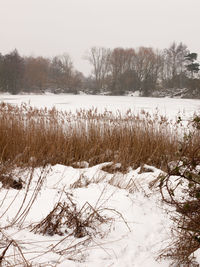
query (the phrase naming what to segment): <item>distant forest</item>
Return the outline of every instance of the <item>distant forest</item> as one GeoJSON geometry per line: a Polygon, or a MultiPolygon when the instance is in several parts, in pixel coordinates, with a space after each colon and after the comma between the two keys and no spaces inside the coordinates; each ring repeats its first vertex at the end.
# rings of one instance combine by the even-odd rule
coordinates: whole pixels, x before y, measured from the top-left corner
{"type": "Polygon", "coordinates": [[[119,48],[110,49],[102,47],[93,47],[86,53],[85,58],[91,65],[91,74],[87,77],[74,68],[72,60],[69,54],[64,54],[53,58],[39,57],[24,57],[20,55],[16,49],[9,53],[4,55],[0,54],[0,91],[15,94],[26,92],[43,93],[47,91],[55,93],[78,93],[81,91],[90,94],[98,94],[123,95],[132,92],[139,91],[141,96],[155,96],[170,90],[184,89],[187,93],[187,97],[200,97],[200,73],[199,75],[200,66],[197,53],[190,51],[185,44],[181,43],[178,44],[174,42],[166,49],[160,50],[149,47],[129,48],[119,48]]]}

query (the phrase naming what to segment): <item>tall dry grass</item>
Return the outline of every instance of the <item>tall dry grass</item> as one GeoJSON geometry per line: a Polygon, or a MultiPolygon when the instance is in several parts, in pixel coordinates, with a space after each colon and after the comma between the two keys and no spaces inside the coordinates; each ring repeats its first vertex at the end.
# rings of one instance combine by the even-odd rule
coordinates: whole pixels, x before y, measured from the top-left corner
{"type": "MultiPolygon", "coordinates": [[[[14,188],[19,190],[25,185],[25,194],[21,205],[16,212],[14,220],[4,227],[7,228],[17,224],[22,225],[32,206],[40,190],[48,170],[44,168],[32,193],[30,201],[26,201],[33,175],[34,167],[48,164],[54,164],[58,163],[68,165],[78,166],[77,162],[86,161],[91,165],[107,161],[118,162],[122,164],[121,170],[125,171],[129,166],[136,167],[145,163],[163,168],[172,160],[180,159],[180,136],[179,124],[171,122],[158,114],[152,116],[144,111],[136,115],[129,110],[123,116],[120,112],[114,113],[107,111],[100,113],[94,109],[77,111],[74,115],[70,112],[59,112],[54,108],[50,110],[33,108],[23,104],[19,107],[1,103],[0,108],[0,181],[5,188],[14,188]],[[23,165],[32,166],[30,174],[26,181],[12,179],[16,165],[23,165]]],[[[100,214],[99,210],[94,208],[87,203],[83,207],[80,212],[70,199],[71,207],[63,203],[57,203],[51,213],[32,229],[39,233],[61,234],[60,229],[63,225],[61,219],[66,218],[64,224],[73,230],[72,234],[77,237],[82,237],[88,234],[91,240],[91,233],[87,231],[107,220],[100,214]],[[87,221],[84,216],[89,206],[90,211],[87,221]],[[52,223],[52,217],[58,223],[56,229],[52,223]],[[64,217],[59,216],[64,214],[64,217]]],[[[5,235],[2,226],[0,232],[2,250],[0,257],[0,267],[5,262],[10,266],[22,265],[31,266],[25,257],[19,244],[13,239],[5,235]],[[13,250],[14,259],[12,264],[10,256],[6,255],[9,248],[13,250]]],[[[179,263],[186,262],[192,266],[188,258],[193,251],[199,247],[199,234],[196,240],[187,239],[188,235],[185,231],[172,250],[179,253],[166,255],[179,263]]],[[[200,135],[194,132],[182,138],[181,154],[184,159],[192,159],[189,166],[198,161],[199,165],[199,146],[200,135]]],[[[17,192],[9,207],[2,211],[1,218],[6,215],[7,211],[14,202],[18,194],[17,192]]],[[[72,252],[77,256],[77,247],[72,246],[72,252]]],[[[7,195],[7,191],[0,204],[1,208],[7,195]]],[[[197,212],[197,223],[199,228],[199,216],[197,212]]],[[[57,250],[58,253],[66,253],[62,250],[57,250]]],[[[196,119],[193,123],[200,123],[196,119]]],[[[185,225],[191,227],[191,223],[185,225]]]]}
{"type": "Polygon", "coordinates": [[[54,164],[58,163],[61,164],[70,165],[80,161],[87,161],[91,165],[107,161],[121,162],[124,169],[128,166],[137,166],[141,164],[146,163],[162,168],[167,157],[167,161],[175,159],[178,145],[178,129],[173,125],[164,117],[157,114],[153,116],[145,112],[135,115],[130,109],[123,116],[120,112],[114,113],[105,110],[103,114],[94,109],[88,110],[80,110],[73,114],[70,112],[59,112],[54,108],[50,110],[33,108],[24,104],[18,107],[3,103],[0,103],[0,156],[2,162],[13,161],[20,163],[42,165],[47,163],[54,164]]]}

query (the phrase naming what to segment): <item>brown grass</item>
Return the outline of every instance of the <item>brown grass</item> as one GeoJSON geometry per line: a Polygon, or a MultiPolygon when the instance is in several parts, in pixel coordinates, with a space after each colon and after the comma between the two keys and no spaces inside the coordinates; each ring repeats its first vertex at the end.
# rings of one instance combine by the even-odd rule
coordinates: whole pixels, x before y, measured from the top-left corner
{"type": "MultiPolygon", "coordinates": [[[[141,171],[146,171],[144,164],[154,165],[159,168],[164,168],[170,160],[190,160],[184,164],[189,167],[199,165],[200,161],[199,146],[200,135],[196,131],[182,138],[180,136],[179,124],[173,123],[158,114],[152,116],[148,113],[142,112],[136,115],[129,110],[125,114],[108,112],[100,113],[94,109],[77,111],[74,115],[70,112],[59,112],[54,108],[50,110],[33,108],[26,105],[18,107],[7,104],[1,102],[0,107],[0,181],[5,188],[10,188],[20,189],[25,186],[25,195],[23,201],[16,214],[15,219],[6,228],[17,224],[22,225],[30,209],[36,198],[46,176],[45,167],[27,205],[25,203],[32,179],[35,166],[43,166],[56,163],[81,167],[81,161],[87,161],[90,166],[107,161],[114,162],[104,168],[104,171],[113,173],[117,171],[126,171],[128,166],[136,167],[141,166],[141,171]],[[22,180],[15,180],[12,172],[17,166],[31,166],[30,174],[26,181],[26,186],[22,180]]],[[[110,220],[100,214],[105,209],[95,209],[87,202],[79,211],[74,202],[69,199],[69,203],[57,203],[49,215],[33,228],[34,232],[45,234],[65,234],[60,230],[65,226],[70,235],[77,237],[89,236],[85,241],[80,241],[80,246],[91,239],[91,234],[97,234],[94,227],[110,220]]],[[[175,264],[187,266],[197,266],[191,254],[198,249],[200,244],[199,229],[199,191],[200,182],[198,179],[198,188],[194,192],[197,199],[188,210],[182,209],[181,214],[187,217],[174,217],[174,221],[179,219],[174,230],[178,232],[178,239],[168,248],[163,251],[161,257],[170,258],[175,264]]],[[[24,256],[18,243],[14,240],[5,236],[1,227],[0,236],[3,243],[0,258],[0,266],[5,263],[11,267],[21,263],[25,266],[31,266],[24,256]],[[13,264],[6,251],[11,250],[18,257],[13,264]]],[[[131,192],[138,189],[133,181],[125,186],[123,182],[110,179],[109,183],[118,187],[127,189],[131,192]]],[[[57,253],[62,255],[66,250],[74,251],[77,258],[77,244],[64,250],[57,249],[57,253]]],[[[83,181],[83,176],[72,187],[83,186],[88,183],[83,181]]],[[[175,167],[174,172],[169,175],[180,175],[175,167]]],[[[2,213],[1,218],[5,215],[10,206],[2,213]]],[[[188,191],[189,195],[193,194],[192,188],[188,191]]],[[[194,123],[200,123],[197,119],[194,123]]],[[[14,204],[14,198],[10,205],[14,204]]],[[[164,180],[160,179],[163,185],[164,180]]],[[[7,197],[7,192],[3,200],[7,197]]],[[[111,209],[112,212],[118,212],[111,209]]],[[[61,241],[65,240],[65,236],[61,241]]]]}
{"type": "Polygon", "coordinates": [[[164,117],[158,115],[150,116],[148,113],[142,112],[138,115],[133,114],[129,109],[123,117],[119,112],[115,114],[111,112],[98,113],[96,109],[77,111],[74,115],[70,112],[59,112],[54,108],[50,110],[33,108],[23,104],[19,107],[1,103],[0,108],[0,158],[2,162],[12,161],[13,160],[30,165],[43,165],[47,163],[54,164],[61,164],[70,165],[83,160],[89,162],[90,166],[103,162],[108,161],[120,162],[125,170],[127,166],[137,166],[146,163],[162,168],[167,156],[167,160],[172,160],[176,158],[175,152],[177,151],[178,143],[178,136],[176,127],[171,125],[169,121],[164,117]]]}

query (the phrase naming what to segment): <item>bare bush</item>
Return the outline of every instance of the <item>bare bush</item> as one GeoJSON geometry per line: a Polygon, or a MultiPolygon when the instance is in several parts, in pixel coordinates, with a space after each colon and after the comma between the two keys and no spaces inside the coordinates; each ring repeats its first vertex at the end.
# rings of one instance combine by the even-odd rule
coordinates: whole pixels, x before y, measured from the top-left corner
{"type": "Polygon", "coordinates": [[[199,117],[195,117],[191,122],[194,127],[194,130],[184,137],[184,139],[179,148],[179,160],[168,165],[168,174],[160,178],[160,188],[163,200],[174,207],[175,207],[175,211],[172,217],[174,224],[174,228],[172,231],[175,241],[166,249],[161,254],[162,257],[169,257],[173,259],[173,264],[176,266],[199,266],[194,259],[193,254],[196,250],[200,248],[200,147],[196,140],[199,140],[199,124],[200,120],[199,117]]]}

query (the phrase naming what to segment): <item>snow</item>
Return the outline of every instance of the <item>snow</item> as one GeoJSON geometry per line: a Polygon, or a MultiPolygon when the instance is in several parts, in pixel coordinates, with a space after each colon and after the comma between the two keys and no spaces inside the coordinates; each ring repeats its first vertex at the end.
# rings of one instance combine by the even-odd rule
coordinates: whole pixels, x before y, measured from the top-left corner
{"type": "Polygon", "coordinates": [[[18,95],[0,94],[0,100],[5,102],[17,105],[24,103],[40,108],[44,108],[45,107],[49,108],[56,107],[55,109],[75,112],[81,108],[87,110],[91,108],[97,108],[100,112],[106,109],[114,112],[119,111],[123,113],[130,109],[137,114],[143,110],[144,110],[152,114],[159,112],[160,115],[166,115],[168,118],[173,119],[180,115],[181,115],[183,119],[188,119],[196,112],[200,112],[200,100],[186,99],[158,98],[147,97],[117,96],[84,95],[74,95],[66,94],[56,95],[52,94],[42,95],[18,95]]]}
{"type": "MultiPolygon", "coordinates": [[[[162,171],[150,166],[146,166],[152,172],[140,173],[140,168],[133,170],[131,168],[127,174],[120,173],[110,174],[102,170],[103,167],[112,163],[104,163],[93,167],[80,169],[61,165],[49,166],[41,176],[42,169],[38,168],[35,170],[28,195],[20,214],[22,214],[30,199],[39,178],[43,175],[44,180],[36,199],[22,224],[19,223],[14,226],[4,230],[5,234],[15,240],[19,245],[27,260],[34,264],[44,264],[41,266],[51,266],[55,264],[60,267],[69,266],[131,266],[141,266],[145,267],[154,266],[169,266],[169,262],[165,260],[161,261],[156,260],[159,254],[159,251],[167,245],[170,237],[170,227],[172,223],[166,211],[167,207],[161,204],[159,192],[150,190],[148,186],[149,182],[157,178],[162,171]],[[98,211],[102,210],[101,216],[106,216],[109,221],[96,226],[97,233],[90,236],[87,242],[88,236],[80,238],[60,236],[56,235],[52,236],[37,234],[30,232],[32,225],[38,223],[48,215],[58,201],[64,201],[69,193],[79,209],[87,202],[98,211]],[[62,250],[68,248],[63,255],[59,255],[58,251],[62,250]],[[82,184],[76,183],[82,176],[82,184]],[[59,245],[55,245],[62,240],[63,240],[59,245]],[[84,186],[84,180],[88,182],[84,186]]],[[[12,189],[7,190],[1,187],[0,204],[6,193],[7,195],[6,199],[1,207],[0,216],[6,209],[10,205],[6,215],[1,218],[1,227],[5,226],[12,222],[16,218],[16,214],[26,192],[25,188],[19,191],[12,189]],[[17,193],[17,197],[14,202],[10,204],[17,193]]],[[[19,173],[21,177],[28,177],[28,170],[19,173]]]]}
{"type": "MultiPolygon", "coordinates": [[[[44,169],[36,168],[31,177],[31,170],[15,169],[15,179],[20,178],[24,181],[23,190],[5,189],[0,182],[0,226],[1,230],[0,234],[9,240],[15,240],[27,261],[36,266],[81,267],[103,266],[128,267],[154,267],[158,266],[165,267],[169,266],[170,262],[166,260],[157,260],[161,250],[167,247],[171,239],[172,220],[170,218],[170,212],[172,208],[162,203],[160,193],[156,188],[150,190],[149,183],[158,178],[162,171],[146,164],[146,172],[141,172],[140,168],[134,170],[130,167],[128,173],[124,174],[117,171],[119,164],[115,165],[116,171],[113,175],[102,168],[113,164],[109,162],[90,167],[86,161],[76,163],[73,167],[60,165],[48,166],[44,169]],[[78,210],[88,205],[98,211],[104,220],[100,223],[97,219],[94,223],[94,229],[90,228],[87,235],[79,238],[71,234],[62,236],[56,234],[52,236],[31,232],[31,229],[47,216],[58,202],[69,201],[68,195],[72,198],[78,210]],[[30,188],[26,189],[30,178],[30,188]]],[[[0,100],[9,103],[16,105],[23,103],[40,108],[44,107],[51,108],[55,106],[58,110],[75,111],[81,108],[87,109],[96,107],[100,111],[106,110],[125,112],[130,108],[137,113],[144,110],[150,113],[158,112],[173,120],[179,115],[186,120],[190,118],[194,112],[198,113],[200,109],[200,100],[157,98],[149,98],[129,96],[118,97],[114,96],[62,95],[18,95],[14,96],[2,94],[0,100]]],[[[6,252],[6,258],[14,265],[19,261],[18,266],[25,266],[18,250],[13,252],[11,245],[6,252]]],[[[198,249],[194,254],[200,264],[200,253],[198,249]]],[[[0,247],[0,255],[4,249],[0,247]]],[[[3,237],[0,243],[4,242],[3,237]]]]}

